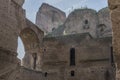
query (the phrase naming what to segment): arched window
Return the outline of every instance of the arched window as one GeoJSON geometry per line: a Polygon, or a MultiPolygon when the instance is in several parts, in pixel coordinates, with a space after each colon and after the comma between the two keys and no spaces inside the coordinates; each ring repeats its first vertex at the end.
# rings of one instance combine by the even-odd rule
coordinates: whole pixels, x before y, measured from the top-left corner
{"type": "Polygon", "coordinates": [[[37,53],[33,53],[32,57],[33,55],[33,69],[36,69],[36,65],[37,57],[37,53]]]}
{"type": "Polygon", "coordinates": [[[71,48],[70,51],[70,66],[76,65],[75,64],[75,48],[71,48]]]}

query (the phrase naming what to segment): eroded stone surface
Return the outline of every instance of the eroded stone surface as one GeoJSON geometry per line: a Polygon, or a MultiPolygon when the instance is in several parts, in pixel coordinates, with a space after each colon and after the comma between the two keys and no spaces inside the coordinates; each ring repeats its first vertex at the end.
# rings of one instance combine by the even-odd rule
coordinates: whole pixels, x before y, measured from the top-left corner
{"type": "Polygon", "coordinates": [[[120,57],[119,59],[120,55],[120,35],[119,30],[120,32],[120,28],[119,25],[120,27],[119,21],[120,23],[120,0],[108,0],[110,10],[111,14],[110,12],[111,16],[112,23],[113,35],[113,39],[114,53],[116,61],[117,70],[116,77],[117,80],[120,80],[120,76],[118,75],[120,75],[119,70],[120,72],[120,57]]]}
{"type": "MultiPolygon", "coordinates": [[[[43,31],[39,29],[36,25],[29,21],[25,16],[25,12],[22,8],[22,3],[23,5],[24,0],[18,0],[20,1],[14,0],[0,0],[0,17],[0,50],[0,80],[53,80],[89,80],[114,80],[115,75],[115,71],[114,62],[112,59],[113,58],[111,49],[112,43],[112,37],[107,34],[109,36],[105,36],[100,38],[94,38],[88,33],[90,32],[84,32],[81,34],[72,34],[64,36],[65,35],[54,37],[45,37],[43,31]],[[23,67],[20,66],[20,61],[17,57],[17,40],[20,35],[25,47],[25,56],[23,60],[23,67]],[[74,55],[75,61],[75,65],[71,64],[70,65],[72,59],[70,57],[71,52],[71,48],[75,50],[75,57],[74,55]]],[[[114,38],[114,50],[116,58],[116,62],[119,64],[119,33],[117,33],[119,30],[119,16],[119,11],[116,11],[120,8],[116,8],[116,10],[112,11],[111,12],[111,16],[113,24],[114,38]]],[[[55,28],[64,23],[65,19],[66,19],[65,16],[64,12],[60,11],[59,10],[48,5],[47,4],[47,8],[50,8],[50,16],[52,14],[51,9],[55,11],[59,11],[52,17],[56,17],[55,20],[55,28]]],[[[103,17],[100,16],[104,16],[109,13],[107,13],[104,10],[99,12],[99,15],[101,24],[109,25],[110,21],[103,23],[104,21],[102,23],[103,17]],[[103,15],[104,11],[106,13],[103,15]]],[[[70,24],[71,23],[70,27],[72,28],[72,26],[76,27],[76,25],[82,25],[77,23],[79,22],[74,21],[73,23],[71,20],[70,24]],[[75,26],[72,24],[76,23],[75,26]]],[[[53,28],[51,20],[51,18],[48,19],[50,19],[50,23],[44,22],[46,23],[51,27],[48,29],[48,33],[53,28]]],[[[45,8],[43,4],[43,12],[47,10],[48,10],[49,13],[49,9],[45,9],[46,5],[45,3],[45,8]]],[[[93,21],[96,25],[96,18],[95,17],[93,21]]],[[[43,20],[48,17],[43,16],[43,14],[42,13],[43,20]]],[[[108,18],[104,18],[105,20],[109,20],[108,18]]],[[[92,24],[94,26],[93,33],[95,28],[94,24],[92,24]]],[[[118,69],[119,72],[119,65],[117,65],[118,69]]],[[[93,13],[90,12],[88,16],[93,13]]],[[[72,20],[74,20],[74,17],[72,17],[72,20]]],[[[94,16],[92,17],[96,16],[98,15],[92,15],[94,16]]],[[[89,21],[91,19],[91,15],[90,17],[89,21]]],[[[84,17],[87,18],[87,16],[84,17]]],[[[87,23],[87,21],[84,22],[87,23]]],[[[111,28],[111,26],[108,27],[111,28]]]]}
{"type": "Polygon", "coordinates": [[[66,16],[64,12],[48,4],[44,3],[43,3],[40,8],[38,12],[37,13],[36,19],[36,23],[40,29],[41,29],[46,33],[52,32],[54,29],[58,28],[58,26],[62,25],[64,22],[66,18],[66,16]]]}

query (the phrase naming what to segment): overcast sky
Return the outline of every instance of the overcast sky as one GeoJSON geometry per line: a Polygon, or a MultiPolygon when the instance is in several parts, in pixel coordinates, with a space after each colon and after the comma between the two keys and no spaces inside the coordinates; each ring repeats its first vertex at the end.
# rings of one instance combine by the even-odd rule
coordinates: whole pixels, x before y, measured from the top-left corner
{"type": "MultiPolygon", "coordinates": [[[[25,0],[25,2],[23,6],[23,7],[26,11],[26,17],[34,23],[35,23],[36,15],[37,12],[42,3],[47,3],[62,10],[63,11],[68,15],[73,9],[77,9],[83,7],[87,7],[93,9],[95,9],[97,11],[103,8],[108,6],[107,4],[107,0],[25,0]]],[[[19,37],[18,42],[18,51],[19,55],[18,53],[18,58],[22,59],[24,55],[24,48],[21,40],[19,37]]]]}

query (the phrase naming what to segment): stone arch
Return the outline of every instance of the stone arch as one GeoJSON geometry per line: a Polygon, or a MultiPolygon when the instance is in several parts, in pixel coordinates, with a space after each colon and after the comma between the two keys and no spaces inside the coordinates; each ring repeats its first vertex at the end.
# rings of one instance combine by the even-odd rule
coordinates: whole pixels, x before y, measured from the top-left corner
{"type": "Polygon", "coordinates": [[[40,48],[41,48],[40,44],[41,46],[40,42],[41,40],[37,37],[39,37],[39,33],[38,35],[36,27],[30,28],[32,27],[26,27],[28,28],[24,28],[23,31],[22,29],[19,35],[21,39],[23,42],[25,50],[25,55],[22,61],[23,64],[22,65],[27,68],[33,69],[37,69],[36,68],[32,66],[36,66],[37,68],[37,64],[39,64],[41,55],[40,52],[41,54],[40,48]],[[38,58],[36,59],[34,59],[34,55],[33,57],[34,54],[35,52],[38,58]],[[33,60],[37,60],[35,61],[33,60]],[[34,63],[35,62],[37,63],[34,63]]]}
{"type": "Polygon", "coordinates": [[[23,42],[25,47],[25,51],[30,51],[28,50],[34,49],[39,47],[39,41],[38,37],[35,32],[36,31],[34,31],[30,28],[26,28],[24,29],[20,32],[20,36],[23,42]]]}

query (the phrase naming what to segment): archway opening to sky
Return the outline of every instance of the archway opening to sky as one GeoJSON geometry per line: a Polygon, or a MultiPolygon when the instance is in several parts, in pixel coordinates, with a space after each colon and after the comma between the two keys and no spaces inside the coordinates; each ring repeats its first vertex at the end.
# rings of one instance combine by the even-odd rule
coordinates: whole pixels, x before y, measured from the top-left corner
{"type": "Polygon", "coordinates": [[[21,31],[18,38],[18,46],[17,50],[18,54],[18,58],[21,60],[21,64],[22,66],[28,63],[30,63],[32,54],[35,53],[39,54],[38,50],[39,52],[39,40],[37,35],[33,29],[29,28],[26,28],[22,30],[21,31]],[[25,54],[25,58],[24,56],[25,54]]]}
{"type": "Polygon", "coordinates": [[[22,62],[23,56],[24,58],[25,52],[24,45],[20,37],[18,37],[18,45],[17,50],[18,56],[17,56],[22,62]]]}

